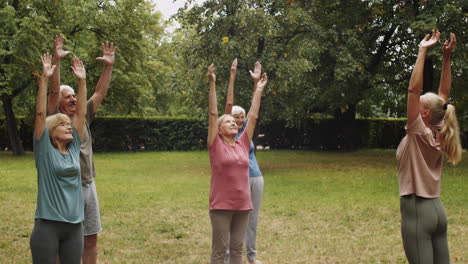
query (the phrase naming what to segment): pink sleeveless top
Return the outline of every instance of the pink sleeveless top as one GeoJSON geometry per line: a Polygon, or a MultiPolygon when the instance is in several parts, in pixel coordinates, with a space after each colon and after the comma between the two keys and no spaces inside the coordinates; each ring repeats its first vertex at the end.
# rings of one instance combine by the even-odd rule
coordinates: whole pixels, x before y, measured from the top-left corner
{"type": "Polygon", "coordinates": [[[253,207],[251,201],[251,197],[249,183],[249,152],[250,142],[247,133],[243,133],[239,139],[235,141],[235,146],[228,145],[223,142],[219,135],[216,136],[214,142],[208,146],[211,168],[211,180],[209,204],[211,210],[251,210],[253,207]]]}

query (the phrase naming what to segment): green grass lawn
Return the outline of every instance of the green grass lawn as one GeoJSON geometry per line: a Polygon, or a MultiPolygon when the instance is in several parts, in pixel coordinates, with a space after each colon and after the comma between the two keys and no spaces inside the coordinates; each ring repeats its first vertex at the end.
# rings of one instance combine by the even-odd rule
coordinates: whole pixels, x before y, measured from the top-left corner
{"type": "MultiPolygon", "coordinates": [[[[406,263],[400,235],[399,200],[394,150],[367,150],[355,152],[343,153],[300,151],[258,151],[257,157],[265,179],[265,190],[259,223],[257,240],[258,258],[266,264],[301,263],[406,263]]],[[[211,228],[208,213],[208,202],[210,170],[207,152],[148,152],[144,153],[108,153],[95,155],[97,174],[96,182],[100,201],[103,231],[99,236],[99,262],[106,263],[209,263],[211,243],[211,228]]],[[[37,191],[36,174],[33,155],[17,158],[8,153],[0,153],[0,263],[30,263],[29,236],[33,226],[37,191]]],[[[468,155],[464,152],[464,158],[458,166],[445,165],[442,183],[442,199],[446,208],[449,224],[449,247],[453,263],[468,263],[468,155]]]]}

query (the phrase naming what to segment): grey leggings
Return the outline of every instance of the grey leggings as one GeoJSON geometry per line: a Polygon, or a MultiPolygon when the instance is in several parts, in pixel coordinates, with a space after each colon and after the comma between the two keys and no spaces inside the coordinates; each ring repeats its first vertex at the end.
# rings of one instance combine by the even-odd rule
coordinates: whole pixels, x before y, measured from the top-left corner
{"type": "Polygon", "coordinates": [[[229,247],[230,251],[230,264],[242,264],[242,247],[247,225],[249,211],[227,210],[210,210],[210,216],[212,227],[212,247],[211,264],[223,264],[226,253],[226,249],[229,247]]]}
{"type": "Polygon", "coordinates": [[[56,264],[56,257],[59,256],[61,263],[80,264],[82,252],[83,252],[83,231],[81,222],[77,224],[41,219],[35,219],[34,229],[33,230],[30,239],[30,244],[32,255],[33,263],[42,264],[56,264]]]}
{"type": "MultiPolygon", "coordinates": [[[[254,177],[249,177],[250,188],[251,192],[251,197],[253,208],[250,212],[248,217],[248,221],[247,230],[245,235],[246,251],[248,261],[252,261],[256,259],[257,252],[256,247],[256,234],[261,203],[264,187],[264,180],[263,176],[258,176],[254,177]]],[[[229,260],[230,258],[229,248],[226,253],[224,264],[230,264],[229,260]]]]}
{"type": "Polygon", "coordinates": [[[447,220],[443,204],[439,198],[422,198],[413,194],[400,197],[401,225],[401,229],[404,249],[408,260],[410,264],[450,264],[447,236],[447,220]]]}

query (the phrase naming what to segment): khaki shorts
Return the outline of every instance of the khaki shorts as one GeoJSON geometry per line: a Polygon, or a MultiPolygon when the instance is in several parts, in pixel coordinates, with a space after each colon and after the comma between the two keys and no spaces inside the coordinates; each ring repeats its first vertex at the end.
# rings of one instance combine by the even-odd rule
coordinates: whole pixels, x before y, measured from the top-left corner
{"type": "Polygon", "coordinates": [[[82,185],[83,199],[84,209],[84,213],[83,230],[84,236],[93,235],[98,233],[102,231],[100,215],[99,209],[99,205],[95,183],[93,180],[91,183],[82,185]]]}

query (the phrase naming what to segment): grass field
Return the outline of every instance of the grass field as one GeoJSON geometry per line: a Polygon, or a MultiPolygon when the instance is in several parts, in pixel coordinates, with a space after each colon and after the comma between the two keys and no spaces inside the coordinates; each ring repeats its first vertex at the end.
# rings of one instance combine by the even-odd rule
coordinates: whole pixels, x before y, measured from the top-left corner
{"type": "MultiPolygon", "coordinates": [[[[399,201],[394,150],[365,150],[356,152],[342,153],[298,151],[259,151],[257,155],[265,180],[265,190],[260,217],[257,242],[258,258],[265,264],[304,263],[406,263],[400,233],[399,201]]],[[[104,231],[99,235],[99,262],[104,263],[209,263],[211,236],[211,228],[208,213],[208,201],[210,170],[207,152],[148,152],[144,153],[108,153],[95,155],[97,174],[96,182],[99,196],[104,231]]],[[[17,158],[8,153],[0,153],[0,263],[30,263],[29,236],[32,230],[37,191],[35,166],[32,154],[17,158]]],[[[445,165],[442,183],[442,199],[446,208],[449,224],[449,244],[452,263],[468,263],[468,155],[464,152],[464,158],[458,166],[445,165]]]]}

